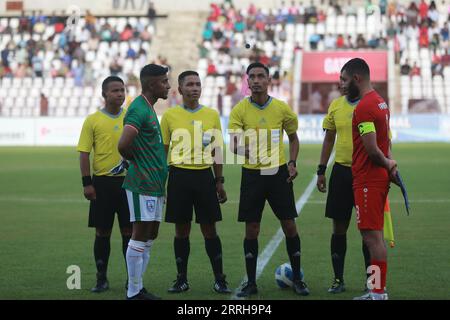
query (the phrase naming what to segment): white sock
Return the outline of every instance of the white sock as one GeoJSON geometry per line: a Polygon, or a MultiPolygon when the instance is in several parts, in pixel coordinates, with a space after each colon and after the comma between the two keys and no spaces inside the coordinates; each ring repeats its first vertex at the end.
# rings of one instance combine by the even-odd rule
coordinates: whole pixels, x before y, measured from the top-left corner
{"type": "Polygon", "coordinates": [[[134,240],[130,240],[128,246],[126,257],[128,273],[128,287],[127,296],[132,297],[138,294],[142,287],[142,273],[143,259],[146,243],[144,242],[134,240]]]}
{"type": "MultiPolygon", "coordinates": [[[[152,245],[154,240],[147,240],[149,241],[145,242],[145,250],[143,254],[142,273],[142,278],[140,279],[143,279],[144,275],[148,265],[150,258],[150,253],[152,245]]],[[[140,286],[140,291],[143,287],[143,281],[141,281],[140,286]]]]}

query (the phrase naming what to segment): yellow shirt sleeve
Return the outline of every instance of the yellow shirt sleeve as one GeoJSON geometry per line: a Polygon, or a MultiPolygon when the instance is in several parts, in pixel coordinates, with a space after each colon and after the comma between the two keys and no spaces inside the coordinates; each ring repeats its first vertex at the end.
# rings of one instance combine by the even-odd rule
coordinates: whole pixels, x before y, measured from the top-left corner
{"type": "Polygon", "coordinates": [[[163,142],[164,145],[169,145],[171,140],[171,135],[168,120],[168,111],[166,111],[162,117],[160,125],[163,142]]]}
{"type": "Polygon", "coordinates": [[[223,144],[223,139],[222,128],[219,114],[218,113],[215,115],[214,128],[219,131],[220,131],[220,136],[218,138],[220,139],[219,143],[222,144],[223,144]]]}
{"type": "Polygon", "coordinates": [[[331,130],[336,131],[336,126],[334,117],[335,107],[336,103],[334,102],[337,100],[333,100],[328,109],[327,115],[324,117],[322,126],[324,130],[331,130]]]}
{"type": "Polygon", "coordinates": [[[94,139],[93,128],[92,124],[91,117],[87,117],[83,124],[77,148],[78,153],[79,152],[83,152],[90,153],[93,147],[94,139]]]}
{"type": "Polygon", "coordinates": [[[241,129],[244,127],[240,110],[241,110],[241,104],[237,104],[232,110],[230,114],[229,120],[228,129],[234,130],[241,129]]]}
{"type": "Polygon", "coordinates": [[[288,135],[294,134],[293,133],[297,132],[298,128],[298,118],[297,116],[288,105],[284,105],[285,109],[283,123],[283,130],[287,132],[285,133],[288,135]]]}

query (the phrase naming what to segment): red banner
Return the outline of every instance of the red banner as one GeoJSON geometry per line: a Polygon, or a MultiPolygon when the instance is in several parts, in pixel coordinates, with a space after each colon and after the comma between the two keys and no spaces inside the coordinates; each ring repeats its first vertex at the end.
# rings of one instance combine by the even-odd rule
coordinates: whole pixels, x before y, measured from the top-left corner
{"type": "Polygon", "coordinates": [[[371,81],[376,82],[387,82],[388,75],[387,72],[387,51],[328,51],[326,52],[303,52],[302,82],[333,82],[337,83],[339,81],[340,71],[344,64],[349,60],[353,58],[362,58],[367,62],[370,68],[371,81]]]}

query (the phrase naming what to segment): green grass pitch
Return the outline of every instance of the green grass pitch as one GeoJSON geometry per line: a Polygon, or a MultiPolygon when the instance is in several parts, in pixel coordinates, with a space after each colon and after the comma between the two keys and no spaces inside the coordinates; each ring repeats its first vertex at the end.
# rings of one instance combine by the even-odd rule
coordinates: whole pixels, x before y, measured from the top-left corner
{"type": "MultiPolygon", "coordinates": [[[[73,148],[0,148],[0,299],[123,299],[125,295],[124,285],[126,277],[125,266],[121,251],[121,240],[116,221],[113,233],[109,270],[110,290],[102,294],[94,294],[89,291],[95,281],[95,268],[93,256],[94,230],[87,227],[88,202],[83,199],[77,152],[73,148]],[[70,275],[65,272],[69,265],[78,265],[81,269],[81,290],[68,290],[65,283],[70,275]]],[[[394,154],[408,188],[411,204],[411,215],[407,218],[400,190],[396,187],[391,188],[390,196],[396,247],[388,250],[388,290],[391,299],[446,299],[450,297],[447,284],[450,277],[449,259],[450,221],[449,209],[450,201],[450,144],[394,144],[394,154]]],[[[296,222],[301,232],[302,250],[302,264],[311,293],[309,297],[298,297],[290,290],[277,289],[274,279],[274,271],[277,266],[288,261],[284,239],[269,261],[258,282],[260,293],[253,299],[349,299],[362,293],[364,280],[363,259],[361,251],[361,239],[353,218],[349,230],[345,275],[347,291],[339,295],[331,295],[326,292],[333,279],[329,246],[332,222],[324,217],[325,196],[315,189],[296,222]]],[[[166,292],[176,276],[173,248],[174,225],[162,223],[159,236],[153,248],[150,264],[145,276],[145,287],[166,299],[228,299],[232,296],[217,295],[212,289],[213,277],[198,225],[193,226],[191,237],[191,251],[188,274],[191,290],[181,295],[172,295],[166,292]]],[[[237,222],[237,214],[240,178],[240,167],[236,165],[225,166],[226,188],[229,200],[223,207],[223,221],[217,225],[223,246],[224,268],[229,284],[233,289],[238,287],[245,273],[242,243],[245,225],[237,222]]],[[[298,162],[299,176],[295,181],[295,195],[298,200],[313,177],[320,152],[320,145],[302,145],[298,162]]],[[[266,203],[259,241],[260,253],[279,228],[279,224],[266,203]]]]}

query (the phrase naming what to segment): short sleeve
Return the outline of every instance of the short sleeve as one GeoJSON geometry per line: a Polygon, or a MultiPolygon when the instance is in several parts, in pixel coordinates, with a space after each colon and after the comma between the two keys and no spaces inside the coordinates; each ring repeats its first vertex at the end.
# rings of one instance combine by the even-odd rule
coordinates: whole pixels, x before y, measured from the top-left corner
{"type": "Polygon", "coordinates": [[[220,141],[218,141],[218,144],[222,145],[223,143],[222,128],[219,114],[216,111],[215,114],[214,129],[218,130],[218,135],[217,139],[220,139],[220,141]],[[220,136],[219,134],[220,132],[220,136]]]}
{"type": "Polygon", "coordinates": [[[357,126],[361,123],[371,122],[374,123],[375,121],[375,117],[373,113],[372,111],[371,113],[371,105],[367,103],[367,101],[362,100],[358,105],[358,106],[355,110],[354,114],[357,126]]]}
{"type": "Polygon", "coordinates": [[[166,112],[162,117],[160,125],[161,127],[161,131],[163,143],[165,145],[169,145],[171,140],[171,136],[170,129],[168,121],[168,112],[166,112]]]}
{"type": "Polygon", "coordinates": [[[230,114],[229,120],[228,129],[232,130],[236,130],[243,129],[244,126],[240,110],[241,110],[240,105],[241,104],[237,104],[232,110],[230,114]]]}
{"type": "Polygon", "coordinates": [[[132,107],[130,107],[127,112],[124,118],[124,126],[129,125],[133,126],[135,128],[139,131],[141,130],[143,122],[143,118],[136,108],[132,107]]]}
{"type": "Polygon", "coordinates": [[[83,124],[77,148],[78,153],[79,152],[83,152],[90,153],[92,149],[93,145],[94,138],[93,129],[91,118],[92,117],[87,117],[83,124]]]}
{"type": "Polygon", "coordinates": [[[323,121],[322,126],[324,130],[331,130],[336,131],[335,118],[334,120],[335,108],[335,101],[333,101],[330,105],[326,116],[324,117],[323,121]]]}
{"type": "Polygon", "coordinates": [[[294,134],[293,133],[297,132],[298,128],[298,118],[297,116],[288,105],[284,105],[284,111],[283,126],[283,130],[287,132],[285,133],[288,135],[294,134]]]}

